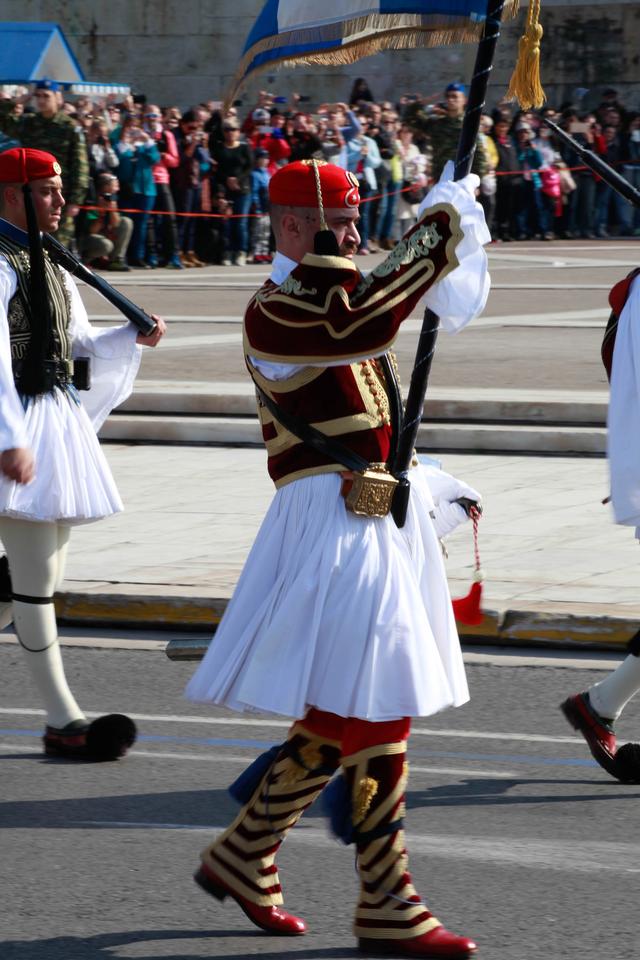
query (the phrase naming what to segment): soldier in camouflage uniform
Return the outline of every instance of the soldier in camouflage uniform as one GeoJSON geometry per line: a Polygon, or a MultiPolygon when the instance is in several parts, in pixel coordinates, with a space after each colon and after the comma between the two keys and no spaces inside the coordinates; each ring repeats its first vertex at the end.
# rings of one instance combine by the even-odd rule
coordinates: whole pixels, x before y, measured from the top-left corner
{"type": "Polygon", "coordinates": [[[74,220],[81,204],[85,203],[89,180],[89,169],[88,154],[84,135],[73,119],[60,109],[58,86],[54,81],[44,80],[36,85],[35,95],[37,112],[23,114],[17,117],[12,114],[14,101],[0,101],[0,131],[19,141],[22,146],[49,152],[57,158],[62,169],[63,191],[66,203],[59,227],[55,235],[60,242],[68,246],[73,239],[75,231],[74,220]]]}
{"type": "MultiPolygon", "coordinates": [[[[419,103],[408,104],[403,120],[415,131],[428,137],[432,150],[432,164],[431,175],[437,182],[447,161],[455,159],[464,116],[466,97],[463,86],[457,82],[448,85],[445,92],[446,102],[446,114],[436,113],[437,108],[425,106],[419,103]]],[[[489,163],[483,145],[478,137],[471,170],[481,177],[489,171],[489,163]]]]}

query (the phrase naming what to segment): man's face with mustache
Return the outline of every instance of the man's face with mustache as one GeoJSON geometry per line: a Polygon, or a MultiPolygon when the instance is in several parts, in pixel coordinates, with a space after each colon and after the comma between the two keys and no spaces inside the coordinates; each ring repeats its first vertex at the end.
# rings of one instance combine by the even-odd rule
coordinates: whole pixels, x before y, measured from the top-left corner
{"type": "MultiPolygon", "coordinates": [[[[328,227],[336,236],[341,256],[351,258],[357,251],[360,245],[360,236],[357,229],[360,219],[358,208],[335,208],[325,209],[325,219],[328,227]]],[[[317,210],[307,210],[304,217],[304,231],[302,239],[305,253],[312,253],[314,249],[314,240],[316,232],[321,229],[319,214],[317,210]]]]}

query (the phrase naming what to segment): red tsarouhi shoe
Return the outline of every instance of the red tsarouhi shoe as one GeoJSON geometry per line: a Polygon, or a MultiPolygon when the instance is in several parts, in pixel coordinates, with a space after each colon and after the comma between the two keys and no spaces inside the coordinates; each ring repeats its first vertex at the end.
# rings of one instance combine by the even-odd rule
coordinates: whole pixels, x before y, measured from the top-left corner
{"type": "Polygon", "coordinates": [[[294,936],[306,934],[308,928],[306,922],[302,919],[290,914],[280,907],[276,906],[258,906],[235,892],[207,866],[202,864],[194,875],[194,880],[201,888],[218,900],[223,901],[228,896],[235,900],[245,914],[256,926],[269,933],[284,936],[294,936]]]}
{"type": "Polygon", "coordinates": [[[416,938],[399,939],[360,938],[358,942],[360,950],[373,955],[389,955],[414,957],[453,960],[465,960],[473,955],[478,947],[472,939],[452,933],[442,926],[439,926],[416,938]]]}
{"type": "Polygon", "coordinates": [[[560,706],[561,710],[572,727],[578,731],[584,738],[595,760],[611,775],[617,776],[616,763],[617,742],[611,721],[598,715],[590,703],[588,692],[583,692],[569,697],[560,706]]]}

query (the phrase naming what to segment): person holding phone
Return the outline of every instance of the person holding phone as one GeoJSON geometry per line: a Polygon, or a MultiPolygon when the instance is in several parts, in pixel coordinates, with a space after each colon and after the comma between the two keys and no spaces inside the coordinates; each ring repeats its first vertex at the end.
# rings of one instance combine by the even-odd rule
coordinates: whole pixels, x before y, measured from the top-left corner
{"type": "Polygon", "coordinates": [[[178,230],[175,213],[175,205],[170,185],[170,172],[176,169],[180,160],[174,133],[165,127],[160,109],[157,105],[151,104],[145,107],[144,120],[144,128],[155,142],[160,154],[160,160],[152,167],[152,174],[156,189],[156,194],[153,211],[162,214],[149,216],[147,246],[149,251],[147,259],[152,267],[160,265],[176,269],[184,268],[179,256],[178,230]]]}
{"type": "Polygon", "coordinates": [[[121,179],[127,186],[132,207],[136,212],[132,214],[134,226],[131,242],[130,265],[144,269],[151,269],[145,257],[149,214],[153,207],[157,191],[153,177],[153,166],[160,161],[160,153],[155,142],[148,132],[141,127],[137,118],[131,118],[123,125],[121,137],[116,148],[120,162],[119,174],[121,179]]]}
{"type": "MultiPolygon", "coordinates": [[[[569,238],[595,239],[596,178],[592,171],[583,164],[581,159],[571,146],[561,143],[560,150],[563,161],[572,172],[577,188],[570,194],[566,214],[566,224],[565,235],[569,238]]],[[[601,142],[596,132],[595,119],[592,115],[579,115],[575,108],[569,107],[563,112],[560,125],[570,133],[578,142],[592,150],[599,152],[601,148],[601,142]]]]}
{"type": "MultiPolygon", "coordinates": [[[[210,173],[212,159],[207,146],[208,136],[203,129],[203,123],[197,110],[191,108],[182,115],[176,135],[179,158],[178,166],[171,171],[171,180],[177,212],[188,214],[201,212],[202,184],[205,177],[210,173]]],[[[205,265],[195,252],[196,232],[196,218],[189,216],[180,216],[178,224],[178,236],[180,248],[180,259],[183,266],[189,268],[199,268],[205,265]]]]}
{"type": "Polygon", "coordinates": [[[119,167],[119,158],[109,139],[108,125],[105,120],[94,120],[90,125],[87,135],[87,143],[91,177],[94,182],[100,173],[112,173],[119,167]]]}

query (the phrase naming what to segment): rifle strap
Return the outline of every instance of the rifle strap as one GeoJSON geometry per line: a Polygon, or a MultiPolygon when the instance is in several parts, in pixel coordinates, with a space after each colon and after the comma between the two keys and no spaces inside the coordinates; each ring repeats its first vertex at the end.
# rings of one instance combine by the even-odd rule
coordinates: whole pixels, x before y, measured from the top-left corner
{"type": "MultiPolygon", "coordinates": [[[[331,459],[344,465],[347,469],[363,473],[371,467],[369,462],[343,444],[318,430],[310,424],[285,410],[264,392],[254,380],[259,399],[279,423],[304,443],[331,459]]],[[[388,464],[389,469],[392,474],[396,455],[402,420],[402,406],[400,390],[394,366],[389,356],[386,352],[379,359],[384,373],[389,401],[392,434],[391,451],[388,464]]]]}
{"type": "Polygon", "coordinates": [[[363,472],[370,468],[370,462],[335,439],[331,438],[300,418],[286,411],[267,395],[256,383],[256,389],[260,400],[276,420],[290,432],[304,443],[336,462],[343,464],[347,469],[357,472],[363,472]]]}

